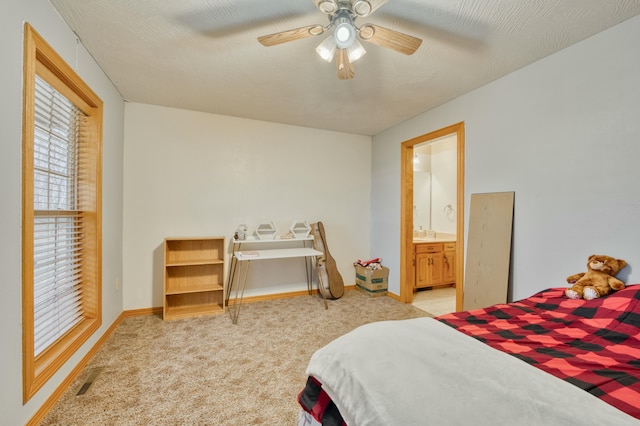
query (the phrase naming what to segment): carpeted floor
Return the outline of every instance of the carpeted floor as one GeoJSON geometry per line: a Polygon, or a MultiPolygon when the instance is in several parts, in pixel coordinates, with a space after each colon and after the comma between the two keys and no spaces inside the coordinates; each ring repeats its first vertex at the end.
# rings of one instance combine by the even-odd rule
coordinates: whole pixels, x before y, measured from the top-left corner
{"type": "Polygon", "coordinates": [[[400,303],[388,297],[370,298],[356,291],[347,291],[341,299],[328,301],[329,309],[325,310],[319,296],[305,296],[242,305],[238,325],[232,325],[229,314],[165,322],[157,316],[127,318],[121,323],[74,383],[48,414],[41,425],[296,425],[299,409],[295,398],[306,382],[305,369],[312,354],[331,340],[363,324],[375,321],[413,318],[430,315],[414,306],[400,303]],[[76,395],[89,375],[99,367],[101,371],[84,395],[76,395]]]}

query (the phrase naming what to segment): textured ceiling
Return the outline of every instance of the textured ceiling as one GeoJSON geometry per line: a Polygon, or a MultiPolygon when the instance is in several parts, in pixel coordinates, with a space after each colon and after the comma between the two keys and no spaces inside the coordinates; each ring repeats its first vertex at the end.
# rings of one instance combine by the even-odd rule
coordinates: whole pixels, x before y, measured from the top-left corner
{"type": "Polygon", "coordinates": [[[367,54],[354,64],[355,79],[338,80],[335,64],[322,61],[314,50],[324,37],[312,37],[266,48],[256,41],[259,36],[313,24],[327,24],[327,18],[308,0],[50,0],[124,97],[131,101],[365,135],[373,135],[634,16],[640,13],[640,0],[391,0],[369,17],[356,19],[356,24],[373,23],[424,39],[421,47],[411,57],[363,41],[367,54]]]}

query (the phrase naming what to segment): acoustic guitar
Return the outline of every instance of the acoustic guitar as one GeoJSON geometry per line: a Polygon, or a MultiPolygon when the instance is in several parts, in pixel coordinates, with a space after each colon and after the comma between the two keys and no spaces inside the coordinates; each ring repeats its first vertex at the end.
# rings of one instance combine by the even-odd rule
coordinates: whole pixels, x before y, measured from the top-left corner
{"type": "Polygon", "coordinates": [[[344,284],[343,279],[337,268],[335,260],[331,255],[329,251],[324,227],[321,221],[311,224],[312,232],[314,236],[314,248],[325,253],[318,260],[318,287],[320,292],[323,297],[331,299],[337,299],[343,296],[344,292],[344,284]]]}

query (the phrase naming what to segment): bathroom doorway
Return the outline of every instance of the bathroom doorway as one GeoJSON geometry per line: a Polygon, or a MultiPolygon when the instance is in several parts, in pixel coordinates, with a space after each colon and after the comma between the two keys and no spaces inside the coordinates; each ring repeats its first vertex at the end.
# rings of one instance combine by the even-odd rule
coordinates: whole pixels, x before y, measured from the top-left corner
{"type": "MultiPolygon", "coordinates": [[[[446,214],[455,216],[456,252],[455,258],[456,310],[461,310],[463,295],[464,235],[464,123],[462,122],[417,137],[402,143],[401,166],[401,244],[400,299],[405,303],[412,303],[414,294],[415,268],[413,244],[414,230],[419,226],[431,228],[436,215],[430,213],[426,213],[423,208],[418,206],[414,199],[414,182],[423,182],[427,179],[422,174],[422,169],[414,166],[416,160],[420,160],[420,153],[428,151],[428,146],[452,137],[455,142],[455,206],[447,205],[451,210],[446,214]],[[428,221],[428,224],[418,225],[416,221],[428,221]],[[414,169],[418,171],[414,176],[414,169]]],[[[431,175],[427,181],[431,184],[431,175]]],[[[439,231],[435,228],[428,231],[439,231]]]]}

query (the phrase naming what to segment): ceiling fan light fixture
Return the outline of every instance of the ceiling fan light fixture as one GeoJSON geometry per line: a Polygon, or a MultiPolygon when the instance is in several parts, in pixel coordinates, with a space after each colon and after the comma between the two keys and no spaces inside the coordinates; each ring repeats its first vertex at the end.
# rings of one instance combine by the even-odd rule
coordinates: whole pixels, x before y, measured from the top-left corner
{"type": "Polygon", "coordinates": [[[349,61],[352,63],[356,61],[366,54],[366,50],[364,48],[361,43],[354,39],[354,43],[347,49],[347,53],[349,61]]]}
{"type": "Polygon", "coordinates": [[[355,27],[349,17],[342,16],[335,19],[334,40],[338,48],[345,49],[349,48],[353,43],[356,39],[356,31],[355,27]]]}
{"type": "Polygon", "coordinates": [[[328,62],[332,61],[334,57],[336,49],[336,45],[333,36],[328,36],[316,49],[316,51],[320,57],[324,60],[328,62]]]}

